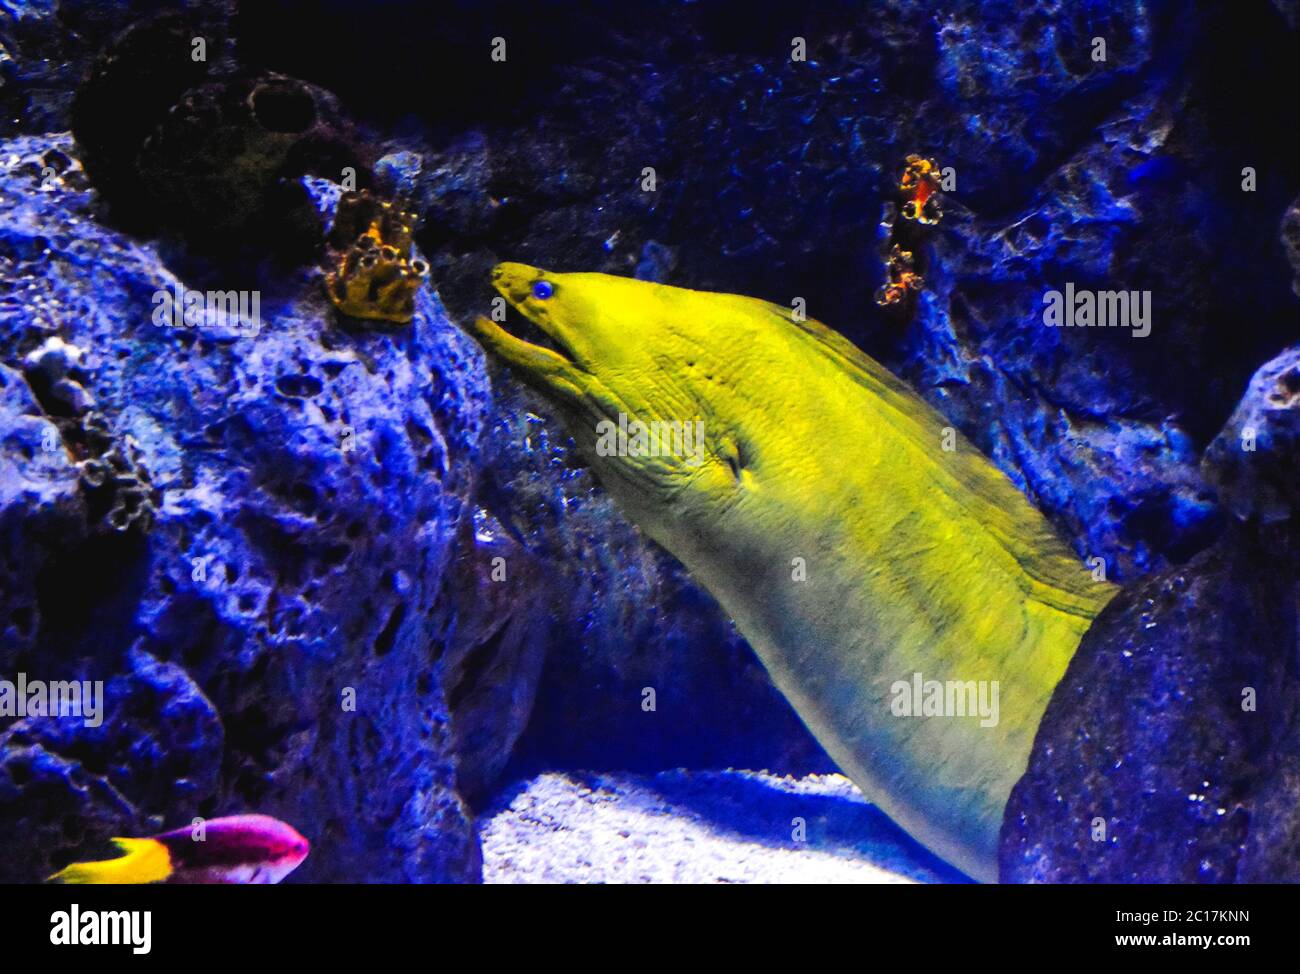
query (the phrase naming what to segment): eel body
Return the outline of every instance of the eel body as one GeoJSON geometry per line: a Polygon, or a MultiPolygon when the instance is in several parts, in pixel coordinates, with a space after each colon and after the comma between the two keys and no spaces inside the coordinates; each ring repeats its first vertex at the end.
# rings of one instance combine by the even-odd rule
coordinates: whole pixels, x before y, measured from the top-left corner
{"type": "Polygon", "coordinates": [[[623,512],[678,559],[719,600],[812,733],[865,794],[919,841],[978,880],[995,881],[998,831],[1011,788],[1022,774],[1046,703],[1087,627],[1116,591],[1113,585],[1095,580],[1043,517],[997,468],[900,380],[829,328],[758,299],[677,288],[601,274],[557,274],[520,264],[501,264],[492,281],[508,302],[547,336],[547,344],[527,342],[492,320],[480,317],[473,328],[484,347],[547,397],[623,512]],[[996,713],[973,713],[976,690],[996,700],[996,713]],[[668,439],[668,430],[703,433],[695,442],[668,439]],[[934,685],[958,688],[932,709],[934,685]],[[635,431],[660,431],[665,450],[635,431]]]}

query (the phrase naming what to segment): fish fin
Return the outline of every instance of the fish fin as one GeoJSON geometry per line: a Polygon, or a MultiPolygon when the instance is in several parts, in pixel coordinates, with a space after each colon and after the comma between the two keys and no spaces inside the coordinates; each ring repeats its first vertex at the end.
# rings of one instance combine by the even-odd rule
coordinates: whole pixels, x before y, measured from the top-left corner
{"type": "Polygon", "coordinates": [[[164,881],[172,875],[172,866],[169,852],[164,844],[154,839],[112,838],[112,842],[124,855],[110,860],[72,863],[50,877],[48,881],[67,884],[146,884],[164,881]]]}

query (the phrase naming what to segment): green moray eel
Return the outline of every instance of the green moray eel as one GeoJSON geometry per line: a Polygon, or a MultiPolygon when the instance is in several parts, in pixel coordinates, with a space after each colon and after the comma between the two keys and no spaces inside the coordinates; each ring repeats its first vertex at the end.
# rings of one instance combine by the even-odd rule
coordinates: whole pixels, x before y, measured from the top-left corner
{"type": "Polygon", "coordinates": [[[918,840],[980,881],[995,881],[997,838],[1010,790],[1023,772],[1041,716],[1085,630],[1116,591],[1076,560],[1045,519],[997,468],[900,380],[831,329],[759,299],[683,289],[595,273],[554,273],[506,262],[493,271],[493,284],[555,347],[531,343],[483,317],[473,327],[483,346],[547,398],[623,513],[678,559],[727,611],[809,729],[861,791],[918,840]],[[997,723],[976,716],[906,715],[901,689],[913,681],[987,681],[998,693],[997,723]],[[685,424],[704,433],[697,450],[647,450],[645,438],[612,439],[608,431],[619,422],[685,424]]]}

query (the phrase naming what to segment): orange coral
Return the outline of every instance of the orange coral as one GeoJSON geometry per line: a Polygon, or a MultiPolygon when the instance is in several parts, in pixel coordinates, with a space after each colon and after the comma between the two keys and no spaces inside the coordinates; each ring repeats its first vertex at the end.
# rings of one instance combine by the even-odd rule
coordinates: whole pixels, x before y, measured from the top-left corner
{"type": "Polygon", "coordinates": [[[881,226],[883,236],[881,250],[885,273],[884,283],[875,293],[876,304],[895,314],[910,315],[915,308],[915,298],[923,288],[931,229],[942,219],[940,169],[933,159],[910,153],[906,158],[897,185],[897,196],[886,201],[881,226]]]}
{"type": "Polygon", "coordinates": [[[389,201],[378,200],[366,191],[345,193],[340,199],[330,240],[336,260],[335,269],[327,273],[327,290],[331,300],[344,314],[359,318],[409,324],[413,317],[415,293],[427,278],[429,269],[425,262],[411,257],[413,226],[417,217],[396,207],[389,201]]]}
{"type": "Polygon", "coordinates": [[[924,284],[923,277],[915,271],[914,256],[911,251],[902,250],[898,244],[894,244],[886,262],[886,283],[877,290],[875,298],[877,304],[883,306],[898,305],[912,293],[918,292],[924,284]]]}
{"type": "Polygon", "coordinates": [[[929,225],[938,224],[942,217],[939,176],[939,167],[933,159],[927,159],[917,155],[909,155],[905,161],[905,168],[898,185],[899,190],[909,195],[901,207],[901,215],[906,219],[929,225]]]}

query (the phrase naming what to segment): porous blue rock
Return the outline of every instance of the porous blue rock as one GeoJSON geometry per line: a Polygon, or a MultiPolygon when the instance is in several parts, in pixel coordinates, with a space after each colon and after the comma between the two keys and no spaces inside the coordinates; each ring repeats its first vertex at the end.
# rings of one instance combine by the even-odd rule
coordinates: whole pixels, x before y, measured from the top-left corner
{"type": "MultiPolygon", "coordinates": [[[[472,530],[475,463],[489,395],[480,351],[449,322],[431,291],[421,291],[411,328],[386,335],[351,327],[329,307],[318,271],[306,270],[257,295],[243,294],[245,318],[222,318],[228,306],[207,300],[200,318],[179,326],[162,312],[187,280],[170,269],[156,247],[102,227],[69,138],[21,138],[0,144],[0,400],[5,416],[0,522],[5,539],[4,627],[0,675],[106,681],[105,721],[97,730],[64,718],[0,718],[0,855],[6,878],[37,880],[84,850],[91,840],[242,810],[284,818],[312,840],[313,853],[294,878],[319,881],[445,881],[478,879],[480,858],[471,815],[458,791],[458,748],[465,748],[478,789],[501,767],[531,708],[541,648],[512,634],[528,560],[505,540],[481,544],[472,530]],[[98,508],[86,452],[92,403],[102,429],[156,499],[151,519],[116,523],[98,508]],[[489,602],[467,578],[503,551],[515,570],[489,602]],[[52,180],[40,164],[55,151],[68,162],[52,180]],[[55,385],[70,378],[85,395],[56,395],[55,385]]],[[[328,215],[338,188],[314,181],[308,186],[328,215]]]]}
{"type": "MultiPolygon", "coordinates": [[[[65,863],[65,850],[94,848],[108,835],[143,835],[161,831],[165,822],[183,824],[209,805],[219,790],[224,743],[222,722],[212,705],[179,665],[162,662],[135,648],[122,659],[65,660],[54,666],[37,660],[15,663],[32,679],[103,680],[103,713],[88,713],[84,701],[80,717],[25,716],[0,731],[0,817],[25,838],[11,842],[0,876],[6,882],[38,882],[65,863]]],[[[16,680],[6,666],[5,680],[16,680]]]]}

